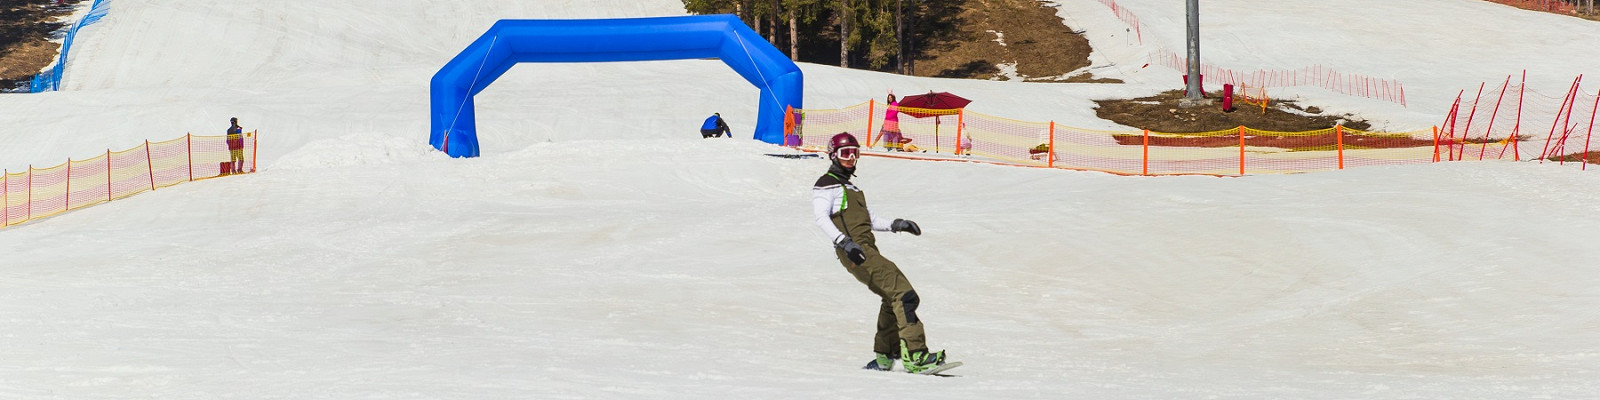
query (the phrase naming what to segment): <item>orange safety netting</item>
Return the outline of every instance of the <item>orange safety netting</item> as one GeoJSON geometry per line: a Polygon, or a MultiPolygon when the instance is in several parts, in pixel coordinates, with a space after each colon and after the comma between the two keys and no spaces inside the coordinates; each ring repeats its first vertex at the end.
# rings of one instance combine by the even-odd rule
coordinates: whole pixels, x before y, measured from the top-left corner
{"type": "MultiPolygon", "coordinates": [[[[1222,131],[1195,133],[1170,133],[1139,131],[1100,131],[1063,126],[1055,123],[1012,120],[958,109],[932,110],[902,108],[899,118],[902,151],[919,157],[969,160],[1028,166],[1090,170],[1133,175],[1239,175],[1308,172],[1363,166],[1413,164],[1439,161],[1440,143],[1433,130],[1395,133],[1368,132],[1340,127],[1308,132],[1271,132],[1242,127],[1222,131]]],[[[882,142],[881,129],[884,117],[881,106],[871,102],[840,110],[804,110],[798,125],[801,148],[822,149],[830,136],[844,131],[862,138],[861,132],[874,133],[863,141],[869,153],[903,154],[882,142]]]]}
{"type": "Polygon", "coordinates": [[[887,112],[887,107],[878,107],[873,101],[872,106],[880,112],[873,116],[878,127],[874,135],[868,142],[868,146],[888,148],[895,147],[905,151],[914,152],[927,151],[953,153],[956,147],[956,127],[960,122],[957,109],[928,109],[908,107],[897,107],[899,115],[898,122],[900,137],[898,147],[884,141],[887,112]]]}
{"type": "MultiPolygon", "coordinates": [[[[217,177],[234,173],[232,163],[233,155],[228,146],[226,136],[187,136],[162,142],[150,142],[122,151],[113,151],[85,160],[69,160],[59,165],[16,172],[5,171],[0,177],[0,227],[14,225],[180,183],[217,177]]],[[[253,131],[245,133],[240,154],[243,173],[254,172],[258,134],[253,131]]]]}
{"type": "MultiPolygon", "coordinates": [[[[1253,87],[1279,87],[1314,86],[1338,93],[1394,102],[1406,106],[1404,85],[1396,80],[1387,80],[1359,74],[1345,73],[1326,66],[1309,66],[1291,70],[1281,69],[1247,71],[1229,69],[1210,64],[1200,63],[1201,83],[1245,85],[1253,87]]],[[[1148,55],[1152,64],[1161,65],[1186,74],[1188,65],[1187,52],[1171,50],[1158,45],[1148,55]]],[[[1142,46],[1142,23],[1137,16],[1113,0],[1099,0],[1106,5],[1139,37],[1142,46]]],[[[1500,1],[1539,1],[1548,2],[1552,0],[1495,0],[1500,1]]]]}
{"type": "Polygon", "coordinates": [[[1441,157],[1446,161],[1507,159],[1514,160],[1553,160],[1576,154],[1588,154],[1597,113],[1600,108],[1600,94],[1581,90],[1581,75],[1572,82],[1566,91],[1559,95],[1543,93],[1515,81],[1509,76],[1497,86],[1485,81],[1478,89],[1463,90],[1440,126],[1441,157]]]}
{"type": "Polygon", "coordinates": [[[871,131],[869,115],[873,104],[869,102],[834,110],[798,110],[801,114],[801,123],[796,124],[795,129],[800,138],[799,147],[806,148],[826,148],[832,135],[839,133],[849,133],[859,139],[866,145],[867,132],[871,131]]]}

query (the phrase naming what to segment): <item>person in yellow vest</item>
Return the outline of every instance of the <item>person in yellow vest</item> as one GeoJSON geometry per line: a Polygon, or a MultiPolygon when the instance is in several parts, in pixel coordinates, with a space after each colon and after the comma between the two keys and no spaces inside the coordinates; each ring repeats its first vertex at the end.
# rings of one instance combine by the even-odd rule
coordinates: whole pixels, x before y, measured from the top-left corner
{"type": "Polygon", "coordinates": [[[226,132],[226,142],[230,153],[231,173],[244,173],[244,156],[243,158],[244,142],[242,128],[238,123],[238,119],[235,117],[230,118],[231,125],[226,132]]]}

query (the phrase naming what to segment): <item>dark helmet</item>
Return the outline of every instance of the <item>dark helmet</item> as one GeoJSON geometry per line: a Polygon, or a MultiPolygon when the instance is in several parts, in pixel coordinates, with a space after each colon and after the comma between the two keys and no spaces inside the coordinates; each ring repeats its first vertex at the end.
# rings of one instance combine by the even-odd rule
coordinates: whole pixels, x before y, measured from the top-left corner
{"type": "MultiPolygon", "coordinates": [[[[829,141],[828,152],[830,159],[837,159],[839,156],[839,149],[844,148],[852,148],[852,151],[859,151],[859,144],[855,138],[848,133],[841,132],[833,136],[829,141]]],[[[850,158],[854,158],[853,154],[850,158]]]]}

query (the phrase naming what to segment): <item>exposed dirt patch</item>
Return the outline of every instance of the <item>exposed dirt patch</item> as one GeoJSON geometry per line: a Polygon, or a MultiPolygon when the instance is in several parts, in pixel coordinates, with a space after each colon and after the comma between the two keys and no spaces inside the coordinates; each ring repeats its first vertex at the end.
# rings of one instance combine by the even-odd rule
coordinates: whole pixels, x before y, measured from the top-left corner
{"type": "MultiPolygon", "coordinates": [[[[1283,136],[1245,135],[1243,142],[1246,146],[1257,147],[1272,147],[1305,151],[1316,150],[1333,150],[1342,144],[1346,148],[1401,148],[1433,146],[1432,139],[1428,140],[1391,136],[1346,135],[1342,137],[1332,134],[1311,136],[1283,136]]],[[[1242,141],[1236,136],[1178,137],[1152,136],[1148,138],[1150,146],[1188,147],[1238,147],[1242,141]]],[[[1146,138],[1141,135],[1113,135],[1118,144],[1135,146],[1143,144],[1146,138]]]]}
{"type": "Polygon", "coordinates": [[[50,41],[50,37],[68,25],[58,21],[71,13],[82,0],[0,0],[0,90],[10,90],[25,82],[55,61],[61,46],[50,41]]]}
{"type": "Polygon", "coordinates": [[[987,79],[1007,79],[998,65],[1014,66],[1016,75],[1030,81],[1094,82],[1120,83],[1120,80],[1098,79],[1086,73],[1066,75],[1090,65],[1088,57],[1092,49],[1087,39],[1066,25],[1056,14],[1057,10],[1036,0],[966,0],[960,5],[963,11],[953,20],[955,33],[927,44],[916,61],[916,76],[987,79]]]}
{"type": "Polygon", "coordinates": [[[1338,115],[1326,114],[1318,107],[1303,107],[1295,102],[1274,100],[1270,101],[1264,112],[1259,106],[1235,102],[1233,112],[1226,112],[1222,109],[1220,92],[1207,93],[1206,97],[1215,101],[1211,106],[1180,107],[1179,102],[1184,96],[1184,90],[1171,90],[1155,96],[1131,99],[1097,100],[1096,116],[1121,124],[1159,132],[1180,133],[1207,132],[1234,129],[1242,125],[1257,130],[1285,132],[1302,132],[1331,128],[1342,123],[1345,127],[1362,130],[1370,129],[1370,123],[1359,117],[1347,114],[1338,115]]]}
{"type": "Polygon", "coordinates": [[[1577,153],[1547,158],[1551,161],[1564,162],[1585,162],[1593,164],[1600,164],[1600,151],[1595,152],[1581,153],[1577,153]]]}

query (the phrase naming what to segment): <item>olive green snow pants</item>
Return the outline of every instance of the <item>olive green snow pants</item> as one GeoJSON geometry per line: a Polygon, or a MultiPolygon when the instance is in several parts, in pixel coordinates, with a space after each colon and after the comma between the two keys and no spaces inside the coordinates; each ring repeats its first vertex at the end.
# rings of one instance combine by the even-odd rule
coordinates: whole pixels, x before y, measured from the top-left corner
{"type": "Polygon", "coordinates": [[[927,347],[924,332],[924,327],[916,313],[920,300],[912,286],[896,264],[880,255],[874,245],[862,246],[867,260],[858,266],[851,262],[842,250],[835,250],[840,261],[851,274],[881,298],[881,304],[878,316],[874,346],[874,352],[896,356],[900,355],[899,340],[905,339],[908,351],[925,350],[927,347]]]}

